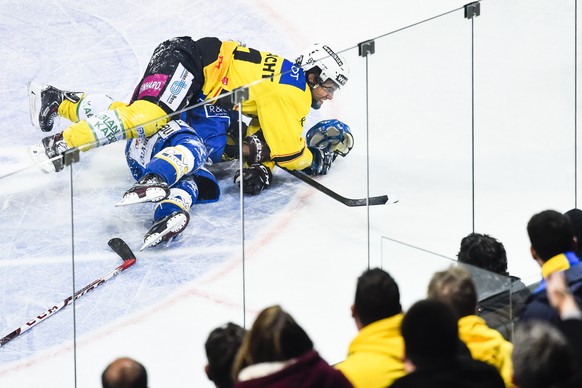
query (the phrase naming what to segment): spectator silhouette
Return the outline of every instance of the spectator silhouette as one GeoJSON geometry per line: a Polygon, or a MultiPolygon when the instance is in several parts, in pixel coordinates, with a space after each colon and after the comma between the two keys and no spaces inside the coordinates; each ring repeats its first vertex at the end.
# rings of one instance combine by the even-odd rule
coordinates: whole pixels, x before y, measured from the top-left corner
{"type": "Polygon", "coordinates": [[[572,353],[567,341],[564,336],[556,327],[545,321],[531,320],[518,323],[514,340],[514,350],[512,356],[514,368],[513,380],[517,388],[547,388],[578,387],[582,386],[580,375],[576,376],[576,367],[572,353]]]}
{"type": "Polygon", "coordinates": [[[134,359],[127,357],[119,358],[110,363],[103,372],[101,379],[103,388],[147,388],[148,380],[147,372],[144,366],[134,359]]]}
{"type": "Polygon", "coordinates": [[[582,266],[579,265],[580,261],[574,251],[576,247],[576,242],[569,217],[553,210],[546,210],[532,216],[527,225],[527,230],[531,244],[530,252],[533,258],[539,265],[544,279],[528,299],[526,306],[520,316],[520,320],[536,319],[544,320],[556,325],[560,322],[559,313],[550,305],[546,289],[546,277],[555,272],[564,271],[566,281],[571,292],[579,304],[582,299],[582,266]]]}
{"type": "Polygon", "coordinates": [[[559,324],[560,329],[566,338],[571,348],[577,363],[577,369],[582,372],[582,311],[569,289],[567,285],[565,276],[563,272],[554,272],[547,277],[547,292],[550,303],[556,310],[559,314],[561,320],[559,324]]]}
{"type": "Polygon", "coordinates": [[[477,314],[486,321],[488,326],[497,330],[509,341],[512,337],[514,324],[524,307],[527,299],[531,293],[528,287],[517,277],[509,275],[508,270],[506,251],[502,243],[490,236],[485,234],[471,233],[462,239],[460,249],[457,256],[459,263],[465,264],[464,267],[470,272],[477,290],[478,299],[477,314]]]}
{"type": "Polygon", "coordinates": [[[216,328],[210,332],[205,344],[205,350],[208,362],[205,369],[208,379],[212,381],[217,388],[230,388],[234,385],[232,377],[232,368],[235,356],[240,347],[246,331],[240,326],[234,323],[230,322],[222,326],[216,328]]]}
{"type": "Polygon", "coordinates": [[[573,208],[565,213],[565,214],[570,220],[573,229],[574,235],[577,241],[577,246],[575,251],[578,257],[582,257],[582,210],[577,208],[573,208]]]}
{"type": "Polygon", "coordinates": [[[404,345],[400,330],[401,323],[403,317],[398,286],[392,277],[381,269],[377,268],[366,271],[358,278],[355,295],[355,301],[351,308],[353,317],[359,332],[349,346],[347,358],[336,366],[352,383],[356,387],[385,387],[389,385],[395,380],[405,374],[403,363],[404,345]]]}
{"type": "Polygon", "coordinates": [[[467,346],[473,358],[487,363],[495,367],[503,378],[507,387],[513,387],[512,381],[513,369],[511,361],[512,344],[508,341],[497,331],[487,326],[486,321],[475,314],[477,301],[476,288],[468,271],[461,267],[456,266],[434,274],[429,284],[428,291],[428,298],[441,301],[450,307],[458,320],[459,337],[467,346]]]}
{"type": "Polygon", "coordinates": [[[402,334],[405,345],[405,368],[409,374],[395,381],[392,387],[397,388],[500,388],[505,386],[503,380],[495,368],[485,363],[466,357],[462,357],[459,352],[459,346],[458,327],[456,317],[448,306],[437,300],[422,300],[412,305],[403,318],[402,327],[402,334]]]}
{"type": "Polygon", "coordinates": [[[236,356],[233,367],[233,378],[236,382],[235,387],[245,388],[260,387],[303,387],[307,388],[312,387],[353,387],[342,373],[332,367],[314,350],[313,343],[302,327],[297,324],[293,317],[279,306],[275,305],[264,309],[257,317],[251,329],[246,335],[236,356]]]}

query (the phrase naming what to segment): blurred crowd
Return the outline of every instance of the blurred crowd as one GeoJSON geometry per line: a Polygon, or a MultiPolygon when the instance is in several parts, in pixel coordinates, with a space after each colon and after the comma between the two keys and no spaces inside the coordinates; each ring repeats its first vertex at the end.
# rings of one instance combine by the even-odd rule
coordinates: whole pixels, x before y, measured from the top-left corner
{"type": "MultiPolygon", "coordinates": [[[[260,312],[250,328],[246,329],[231,321],[209,332],[205,345],[207,361],[206,374],[216,387],[396,387],[467,388],[478,387],[555,388],[582,387],[582,267],[579,259],[582,246],[582,210],[573,209],[563,214],[553,210],[546,210],[532,216],[527,225],[532,257],[541,267],[541,281],[528,285],[508,273],[506,253],[502,243],[489,235],[472,233],[462,238],[456,264],[432,275],[425,297],[403,312],[397,281],[382,268],[366,269],[357,279],[351,313],[358,333],[351,341],[343,361],[332,366],[319,354],[306,330],[280,305],[269,306],[260,312]]],[[[126,357],[113,361],[102,373],[103,388],[144,388],[148,386],[146,368],[136,360],[126,357]]]]}

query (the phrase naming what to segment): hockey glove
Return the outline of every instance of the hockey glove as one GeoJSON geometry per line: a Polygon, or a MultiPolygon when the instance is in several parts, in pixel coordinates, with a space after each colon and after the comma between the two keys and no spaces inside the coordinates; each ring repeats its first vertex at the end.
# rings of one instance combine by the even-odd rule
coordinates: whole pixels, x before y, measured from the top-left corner
{"type": "MultiPolygon", "coordinates": [[[[269,168],[261,164],[253,164],[243,169],[243,190],[245,194],[255,195],[260,193],[266,187],[270,186],[272,179],[272,173],[269,168]]],[[[240,170],[235,172],[234,183],[238,183],[240,186],[240,170]]]]}
{"type": "Polygon", "coordinates": [[[313,159],[311,167],[302,170],[309,175],[326,175],[331,166],[334,159],[334,153],[331,151],[329,151],[315,147],[307,147],[313,153],[313,159]]]}
{"type": "Polygon", "coordinates": [[[261,132],[246,137],[244,141],[248,146],[249,150],[249,154],[246,158],[246,162],[251,165],[261,163],[270,160],[270,150],[261,132]]]}
{"type": "Polygon", "coordinates": [[[334,160],[339,155],[345,157],[352,150],[354,143],[354,138],[348,125],[335,119],[321,121],[308,130],[306,137],[307,146],[320,148],[334,152],[334,160]]]}

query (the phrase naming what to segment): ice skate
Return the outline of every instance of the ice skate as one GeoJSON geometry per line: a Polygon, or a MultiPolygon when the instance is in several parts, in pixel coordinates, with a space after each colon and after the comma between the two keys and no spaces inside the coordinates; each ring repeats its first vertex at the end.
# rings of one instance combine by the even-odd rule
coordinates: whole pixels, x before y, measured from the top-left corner
{"type": "Polygon", "coordinates": [[[58,109],[61,103],[66,99],[74,103],[79,101],[83,93],[79,92],[71,92],[63,91],[49,85],[41,85],[33,81],[28,84],[29,106],[31,122],[35,127],[39,128],[44,132],[50,132],[53,128],[55,120],[58,116],[58,109]]]}
{"type": "Polygon", "coordinates": [[[182,210],[180,210],[169,215],[155,222],[148,232],[144,235],[144,243],[140,249],[140,251],[148,247],[153,247],[163,241],[169,241],[184,230],[188,224],[189,220],[189,214],[182,210]]]}
{"type": "Polygon", "coordinates": [[[64,168],[63,153],[69,148],[64,139],[61,132],[51,136],[48,136],[42,139],[42,144],[31,146],[28,151],[31,158],[44,173],[59,172],[64,168]]]}
{"type": "Polygon", "coordinates": [[[147,174],[124,193],[122,200],[118,202],[115,206],[123,206],[140,203],[149,202],[158,202],[168,197],[170,193],[170,188],[166,183],[162,181],[160,177],[154,174],[147,174]]]}

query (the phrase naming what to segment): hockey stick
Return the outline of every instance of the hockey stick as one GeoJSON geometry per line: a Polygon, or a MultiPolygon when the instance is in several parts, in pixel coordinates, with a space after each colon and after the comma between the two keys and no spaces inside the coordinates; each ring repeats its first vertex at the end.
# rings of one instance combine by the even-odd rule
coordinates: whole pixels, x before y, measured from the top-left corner
{"type": "MultiPolygon", "coordinates": [[[[123,260],[122,264],[104,276],[95,280],[74,294],[75,300],[86,294],[90,291],[99,286],[111,278],[117,275],[134,264],[136,260],[135,256],[131,250],[123,240],[119,238],[113,238],[108,243],[112,250],[118,254],[123,260]]],[[[70,296],[63,301],[50,307],[34,318],[10,333],[0,339],[0,347],[4,345],[15,338],[64,308],[73,300],[73,296],[70,296]]]]}
{"type": "MultiPolygon", "coordinates": [[[[347,198],[342,196],[316,181],[301,171],[295,170],[289,170],[282,168],[285,171],[327,195],[349,207],[362,206],[366,206],[367,201],[370,206],[375,205],[382,205],[387,203],[389,199],[387,195],[376,196],[367,198],[357,198],[359,199],[347,198]]],[[[391,203],[398,202],[395,201],[391,203]]]]}

